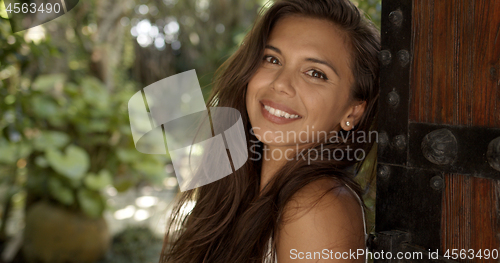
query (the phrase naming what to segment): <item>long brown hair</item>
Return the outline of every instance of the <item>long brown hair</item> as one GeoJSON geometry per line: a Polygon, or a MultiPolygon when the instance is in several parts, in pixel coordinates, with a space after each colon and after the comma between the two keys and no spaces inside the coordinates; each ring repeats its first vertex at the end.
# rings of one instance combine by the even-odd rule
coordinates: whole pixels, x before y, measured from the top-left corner
{"type": "Polygon", "coordinates": [[[251,126],[246,109],[245,95],[248,82],[262,62],[265,45],[273,27],[279,19],[291,15],[297,15],[331,21],[346,34],[350,49],[351,63],[350,67],[354,77],[354,82],[351,88],[353,98],[367,103],[365,111],[359,123],[349,132],[343,131],[347,138],[351,138],[355,132],[370,132],[377,111],[378,87],[378,54],[380,47],[380,39],[378,31],[349,0],[282,0],[275,3],[263,14],[246,37],[239,48],[217,71],[211,96],[206,106],[211,107],[233,107],[241,113],[247,139],[249,159],[243,166],[230,175],[210,184],[182,193],[173,210],[165,238],[160,263],[170,262],[262,262],[266,257],[268,241],[272,240],[272,259],[275,254],[273,234],[277,231],[285,205],[296,192],[307,184],[322,178],[331,178],[352,188],[360,196],[361,189],[347,169],[359,163],[357,159],[349,158],[339,159],[328,156],[335,149],[362,149],[367,152],[372,147],[373,141],[345,140],[338,142],[317,143],[309,148],[306,154],[314,162],[301,158],[295,158],[284,165],[275,175],[272,181],[260,192],[261,160],[256,161],[262,154],[262,145],[251,131],[251,126]],[[187,214],[183,212],[187,203],[196,201],[194,208],[187,214]]]}

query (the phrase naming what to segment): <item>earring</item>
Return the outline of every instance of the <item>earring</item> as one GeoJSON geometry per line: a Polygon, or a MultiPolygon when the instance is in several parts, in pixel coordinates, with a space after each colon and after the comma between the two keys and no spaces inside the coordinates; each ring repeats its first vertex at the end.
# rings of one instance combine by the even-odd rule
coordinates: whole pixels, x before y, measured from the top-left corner
{"type": "Polygon", "coordinates": [[[350,126],[350,122],[348,120],[346,123],[347,126],[350,126]]]}

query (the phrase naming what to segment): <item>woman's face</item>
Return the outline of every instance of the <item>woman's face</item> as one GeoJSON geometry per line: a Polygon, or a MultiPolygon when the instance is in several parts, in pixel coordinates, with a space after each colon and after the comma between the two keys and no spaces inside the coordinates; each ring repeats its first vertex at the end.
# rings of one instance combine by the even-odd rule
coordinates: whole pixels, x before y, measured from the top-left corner
{"type": "Polygon", "coordinates": [[[328,136],[333,131],[339,131],[341,127],[347,130],[351,129],[356,118],[361,116],[365,103],[356,102],[350,97],[353,77],[349,67],[350,61],[349,49],[346,44],[344,36],[336,26],[325,20],[295,16],[290,16],[281,19],[275,24],[267,43],[261,65],[249,81],[246,94],[246,102],[248,115],[254,132],[258,139],[267,145],[280,146],[291,146],[296,144],[318,142],[317,133],[323,130],[328,136]],[[346,126],[346,121],[350,121],[350,126],[346,126]]]}

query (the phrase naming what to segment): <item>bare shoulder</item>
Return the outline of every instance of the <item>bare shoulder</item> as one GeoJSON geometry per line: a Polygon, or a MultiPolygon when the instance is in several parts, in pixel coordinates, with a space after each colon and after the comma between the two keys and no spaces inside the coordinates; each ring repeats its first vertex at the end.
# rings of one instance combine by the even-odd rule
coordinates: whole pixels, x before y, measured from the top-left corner
{"type": "MultiPolygon", "coordinates": [[[[346,186],[330,179],[321,179],[307,185],[298,191],[286,205],[277,237],[277,244],[278,262],[282,263],[291,262],[296,262],[299,258],[301,262],[335,262],[322,253],[347,252],[365,248],[363,215],[359,201],[353,192],[346,186]],[[299,252],[303,252],[302,257],[300,257],[299,252]],[[310,252],[308,258],[306,252],[310,252]]],[[[360,259],[342,262],[364,262],[364,259],[360,259]]]]}

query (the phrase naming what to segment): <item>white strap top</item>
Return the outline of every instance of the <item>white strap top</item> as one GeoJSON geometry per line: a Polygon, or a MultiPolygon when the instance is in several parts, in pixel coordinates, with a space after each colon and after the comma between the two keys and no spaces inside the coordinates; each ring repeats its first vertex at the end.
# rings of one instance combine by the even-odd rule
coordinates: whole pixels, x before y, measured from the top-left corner
{"type": "MultiPolygon", "coordinates": [[[[347,185],[345,185],[347,188],[351,190],[354,195],[358,200],[361,207],[362,212],[364,229],[365,239],[365,245],[368,238],[368,236],[366,224],[365,211],[363,206],[363,202],[360,198],[355,192],[354,190],[347,185]]],[[[268,263],[272,262],[277,263],[277,258],[274,259],[274,262],[271,258],[271,239],[270,239],[267,245],[268,247],[268,252],[265,259],[264,258],[264,263],[268,263]]],[[[365,262],[368,262],[367,257],[365,257],[365,262]]]]}
{"type": "MultiPolygon", "coordinates": [[[[363,220],[364,229],[365,239],[365,246],[367,242],[369,236],[367,232],[366,220],[364,206],[363,207],[363,202],[360,198],[355,192],[354,190],[347,185],[345,185],[347,188],[351,190],[358,200],[360,204],[362,212],[363,220]]],[[[367,258],[365,254],[365,262],[368,262],[368,256],[367,258]]]]}

